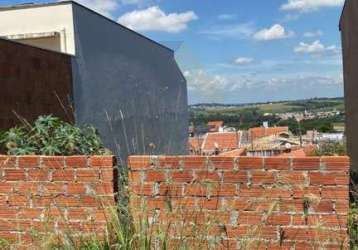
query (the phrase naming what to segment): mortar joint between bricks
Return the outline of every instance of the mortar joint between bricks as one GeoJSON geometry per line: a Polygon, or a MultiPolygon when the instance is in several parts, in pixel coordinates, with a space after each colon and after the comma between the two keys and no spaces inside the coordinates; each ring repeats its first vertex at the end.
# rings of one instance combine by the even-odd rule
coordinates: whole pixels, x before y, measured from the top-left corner
{"type": "Polygon", "coordinates": [[[320,171],[326,171],[327,169],[327,167],[325,163],[322,159],[321,157],[320,160],[320,169],[319,167],[320,171]]]}
{"type": "Polygon", "coordinates": [[[252,186],[252,172],[251,171],[247,171],[247,177],[248,175],[247,182],[247,186],[250,187],[252,186]]]}
{"type": "Polygon", "coordinates": [[[239,170],[239,158],[238,157],[234,157],[233,160],[233,170],[234,172],[238,172],[239,170]]]}
{"type": "Polygon", "coordinates": [[[153,197],[155,197],[159,195],[160,193],[160,184],[157,182],[156,181],[153,185],[153,188],[152,193],[153,197]]]}
{"type": "Polygon", "coordinates": [[[293,157],[289,157],[289,171],[293,171],[293,157]]]}
{"type": "Polygon", "coordinates": [[[15,158],[15,168],[18,169],[19,167],[19,158],[21,157],[17,156],[15,158]]]}
{"type": "Polygon", "coordinates": [[[308,171],[304,171],[303,173],[304,179],[304,187],[309,187],[310,185],[310,180],[309,176],[308,171]]]}

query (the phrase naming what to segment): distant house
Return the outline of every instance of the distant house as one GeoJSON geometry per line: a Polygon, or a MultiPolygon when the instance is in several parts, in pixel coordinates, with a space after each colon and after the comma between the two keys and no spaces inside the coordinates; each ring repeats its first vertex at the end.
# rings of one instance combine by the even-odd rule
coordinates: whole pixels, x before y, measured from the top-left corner
{"type": "Polygon", "coordinates": [[[259,127],[255,128],[250,128],[249,131],[249,141],[252,142],[258,139],[269,136],[275,135],[288,134],[289,132],[289,128],[287,127],[259,127]]]}
{"type": "Polygon", "coordinates": [[[351,158],[352,170],[357,173],[358,171],[358,94],[358,28],[358,2],[355,0],[346,0],[340,22],[340,28],[342,41],[343,57],[344,79],[344,84],[346,119],[346,130],[348,153],[351,158]]]}
{"type": "Polygon", "coordinates": [[[272,134],[274,135],[267,136],[260,138],[254,140],[251,144],[246,146],[247,150],[247,156],[275,156],[280,155],[284,153],[289,153],[293,150],[297,149],[300,145],[299,138],[290,138],[282,134],[272,134]]]}
{"type": "Polygon", "coordinates": [[[186,81],[177,64],[172,50],[133,31],[73,1],[57,1],[49,4],[25,4],[0,8],[0,72],[0,82],[2,93],[0,104],[0,130],[6,129],[19,123],[13,112],[31,121],[38,115],[52,114],[78,124],[93,124],[98,130],[106,146],[123,159],[129,154],[177,154],[186,153],[188,126],[187,92],[186,81]]]}
{"type": "Polygon", "coordinates": [[[223,132],[224,128],[224,122],[222,121],[211,121],[209,122],[208,123],[208,131],[212,133],[219,132],[223,132]]]}
{"type": "Polygon", "coordinates": [[[211,155],[215,154],[217,155],[223,152],[231,151],[240,148],[240,146],[241,132],[219,132],[215,133],[208,133],[205,135],[201,150],[203,154],[207,155],[211,155]]]}

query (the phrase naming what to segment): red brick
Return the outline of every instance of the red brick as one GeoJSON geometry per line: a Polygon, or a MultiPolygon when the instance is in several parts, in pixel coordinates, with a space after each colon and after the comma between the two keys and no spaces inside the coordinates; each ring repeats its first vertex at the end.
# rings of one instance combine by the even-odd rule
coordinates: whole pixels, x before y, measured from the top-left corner
{"type": "Polygon", "coordinates": [[[238,227],[227,227],[227,234],[229,238],[237,238],[242,239],[242,238],[250,240],[251,239],[257,239],[258,237],[263,239],[272,240],[277,240],[278,238],[278,228],[273,226],[251,227],[253,226],[240,226],[238,227]]]}
{"type": "Polygon", "coordinates": [[[22,168],[31,168],[38,167],[40,163],[40,157],[38,156],[19,156],[18,159],[18,166],[22,168]]]}
{"type": "Polygon", "coordinates": [[[100,173],[100,177],[101,181],[106,182],[113,182],[115,177],[114,172],[114,170],[112,169],[101,169],[100,173]]]}
{"type": "Polygon", "coordinates": [[[332,201],[330,200],[321,200],[317,203],[319,204],[312,204],[311,207],[312,210],[317,213],[333,213],[334,211],[334,205],[332,201]]]}
{"type": "Polygon", "coordinates": [[[234,158],[230,157],[225,157],[215,156],[210,158],[210,163],[212,166],[210,167],[214,167],[217,170],[233,170],[234,166],[234,158]]]}
{"type": "Polygon", "coordinates": [[[67,210],[69,220],[85,220],[89,218],[89,215],[87,209],[83,208],[71,208],[67,210]]]}
{"type": "Polygon", "coordinates": [[[4,219],[15,218],[18,212],[18,210],[13,208],[11,208],[7,206],[6,207],[2,206],[0,208],[0,219],[4,219]]]}
{"type": "Polygon", "coordinates": [[[291,221],[291,216],[286,214],[275,214],[268,216],[268,217],[266,221],[267,225],[289,225],[291,221]]]}
{"type": "Polygon", "coordinates": [[[203,198],[199,198],[198,203],[198,207],[201,211],[201,209],[215,210],[219,210],[221,203],[219,198],[213,198],[209,199],[203,198]]]}
{"type": "Polygon", "coordinates": [[[40,220],[42,215],[44,211],[42,208],[33,208],[25,207],[27,208],[23,208],[19,211],[18,216],[19,219],[29,219],[33,220],[36,219],[40,220]]]}
{"type": "Polygon", "coordinates": [[[292,164],[293,168],[293,170],[319,170],[320,166],[320,158],[318,157],[304,157],[302,158],[293,158],[292,164]]]}
{"type": "Polygon", "coordinates": [[[292,185],[304,185],[306,181],[304,180],[306,180],[305,176],[303,172],[298,172],[290,171],[292,172],[286,171],[282,171],[277,174],[277,179],[278,183],[292,185]]]}
{"type": "Polygon", "coordinates": [[[15,190],[16,184],[16,183],[0,182],[0,193],[4,193],[2,194],[13,192],[14,188],[15,190]]]}
{"type": "Polygon", "coordinates": [[[30,205],[29,200],[25,195],[21,195],[13,194],[14,195],[10,195],[8,199],[8,202],[10,206],[28,206],[30,205]]]}
{"type": "Polygon", "coordinates": [[[349,171],[350,166],[350,162],[349,157],[344,156],[342,157],[322,157],[322,164],[325,169],[325,170],[330,171],[345,171],[343,172],[349,171]]]}
{"type": "Polygon", "coordinates": [[[81,183],[69,183],[67,186],[67,194],[85,194],[86,192],[86,188],[85,184],[81,183]]]}
{"type": "Polygon", "coordinates": [[[179,184],[167,184],[161,183],[159,189],[159,195],[163,196],[167,196],[171,197],[176,196],[183,196],[183,185],[179,184]]]}
{"type": "Polygon", "coordinates": [[[24,170],[7,169],[5,169],[4,172],[5,174],[4,179],[8,181],[21,181],[25,180],[25,174],[24,170]]]}
{"type": "Polygon", "coordinates": [[[323,187],[321,193],[323,199],[330,199],[337,200],[341,199],[345,200],[348,199],[349,195],[349,190],[348,186],[344,187],[323,187]]]}
{"type": "Polygon", "coordinates": [[[115,183],[102,183],[98,185],[94,185],[94,189],[97,195],[112,194],[113,194],[115,189],[114,184],[115,183]]]}
{"type": "Polygon", "coordinates": [[[322,172],[317,172],[315,173],[309,173],[310,183],[313,185],[348,185],[349,183],[349,175],[346,173],[322,172]]]}
{"type": "Polygon", "coordinates": [[[262,219],[262,214],[255,213],[251,212],[240,212],[239,214],[238,221],[238,225],[256,225],[261,223],[262,219]]]}
{"type": "Polygon", "coordinates": [[[140,183],[142,180],[142,172],[136,171],[130,171],[128,174],[129,183],[140,183]]]}
{"type": "Polygon", "coordinates": [[[248,181],[248,177],[246,172],[244,171],[227,171],[223,172],[223,181],[226,183],[245,183],[245,185],[248,181]]]}
{"type": "Polygon", "coordinates": [[[296,198],[305,198],[316,197],[320,197],[320,187],[316,186],[311,186],[309,187],[296,187],[292,190],[293,192],[293,197],[296,198]]]}
{"type": "Polygon", "coordinates": [[[186,156],[182,158],[184,162],[184,169],[187,170],[197,169],[202,170],[200,169],[205,169],[208,167],[207,164],[207,157],[199,156],[186,156]]]}
{"type": "MultiPolygon", "coordinates": [[[[211,172],[207,171],[203,170],[205,171],[195,171],[196,181],[202,182],[201,181],[205,182],[208,181],[212,181],[217,182],[221,180],[221,177],[217,171],[211,172]]],[[[191,179],[190,180],[191,182],[191,179]]]]}
{"type": "Polygon", "coordinates": [[[134,194],[148,196],[152,196],[154,193],[153,186],[155,185],[151,184],[145,184],[141,185],[131,185],[130,187],[130,191],[134,193],[134,194]]]}
{"type": "Polygon", "coordinates": [[[29,169],[28,172],[28,180],[31,181],[38,181],[36,182],[43,181],[50,181],[50,174],[48,170],[44,169],[29,169]]]}
{"type": "Polygon", "coordinates": [[[1,156],[0,154],[0,168],[15,168],[16,166],[16,162],[17,158],[14,156],[1,156]]]}
{"type": "Polygon", "coordinates": [[[349,200],[347,199],[342,200],[344,199],[340,200],[337,200],[333,203],[335,203],[335,209],[336,213],[341,214],[347,214],[349,210],[349,200]]]}
{"type": "Polygon", "coordinates": [[[194,178],[193,175],[192,171],[188,170],[184,171],[173,171],[171,174],[171,180],[174,182],[184,182],[188,183],[192,182],[194,178]]]}
{"type": "Polygon", "coordinates": [[[65,166],[65,158],[62,156],[54,156],[50,157],[42,157],[42,166],[46,168],[54,169],[58,169],[66,167],[65,166]]]}
{"type": "Polygon", "coordinates": [[[66,187],[64,184],[60,183],[42,183],[41,187],[43,191],[44,195],[52,194],[56,194],[56,195],[65,193],[66,187]]]}
{"type": "Polygon", "coordinates": [[[264,169],[264,165],[263,164],[264,158],[260,157],[240,157],[239,160],[239,169],[242,170],[260,169],[264,169]]]}
{"type": "Polygon", "coordinates": [[[100,179],[100,174],[97,170],[91,169],[80,169],[76,170],[76,180],[79,182],[92,182],[99,181],[100,179]]]}
{"type": "Polygon", "coordinates": [[[87,163],[88,161],[88,157],[86,156],[69,156],[65,157],[65,163],[67,168],[84,168],[88,167],[87,163]]]}
{"type": "Polygon", "coordinates": [[[72,170],[55,170],[52,174],[52,180],[55,181],[74,181],[75,177],[74,175],[74,171],[72,170]]]}
{"type": "Polygon", "coordinates": [[[129,168],[131,171],[142,170],[147,170],[151,168],[152,168],[150,158],[149,156],[130,156],[128,159],[128,164],[129,168]]]}
{"type": "Polygon", "coordinates": [[[115,160],[114,156],[94,156],[90,157],[90,166],[94,167],[95,168],[113,168],[114,164],[115,164],[115,160]]]}
{"type": "Polygon", "coordinates": [[[252,177],[252,182],[254,185],[261,184],[271,184],[275,183],[275,180],[274,175],[272,172],[262,171],[255,171],[251,173],[252,177]]]}
{"type": "Polygon", "coordinates": [[[291,161],[289,158],[271,157],[264,159],[264,163],[265,169],[270,170],[288,170],[290,169],[291,161]]]}

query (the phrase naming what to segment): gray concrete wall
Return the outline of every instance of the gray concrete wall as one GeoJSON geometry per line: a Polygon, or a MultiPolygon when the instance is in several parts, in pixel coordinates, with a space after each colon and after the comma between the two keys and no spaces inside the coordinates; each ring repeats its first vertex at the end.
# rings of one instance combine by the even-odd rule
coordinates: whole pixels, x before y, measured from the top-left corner
{"type": "Polygon", "coordinates": [[[188,123],[186,82],[176,63],[173,52],[79,5],[73,4],[75,33],[76,56],[73,60],[74,96],[76,121],[80,124],[88,123],[93,124],[97,127],[106,145],[125,161],[128,154],[184,154],[186,149],[188,123]]]}
{"type": "Polygon", "coordinates": [[[341,20],[340,26],[342,37],[343,58],[344,74],[344,86],[346,106],[346,128],[348,152],[351,157],[352,165],[352,169],[358,174],[358,1],[354,0],[348,0],[346,3],[341,20]]]}

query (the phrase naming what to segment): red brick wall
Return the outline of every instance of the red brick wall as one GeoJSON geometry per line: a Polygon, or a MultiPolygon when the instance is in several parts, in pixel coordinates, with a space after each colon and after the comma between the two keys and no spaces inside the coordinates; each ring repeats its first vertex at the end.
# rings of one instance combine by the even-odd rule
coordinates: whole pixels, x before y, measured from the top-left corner
{"type": "Polygon", "coordinates": [[[155,221],[158,227],[164,226],[174,238],[172,242],[182,242],[178,239],[184,235],[195,236],[190,244],[198,244],[198,236],[202,233],[212,239],[216,248],[223,249],[255,249],[310,249],[318,249],[318,245],[324,249],[336,249],[347,248],[347,216],[349,204],[348,192],[349,174],[349,161],[348,157],[298,158],[253,158],[243,157],[239,158],[221,157],[162,157],[134,156],[129,158],[130,175],[131,210],[139,216],[133,216],[137,220],[144,217],[143,206],[150,221],[155,221]]]}
{"type": "Polygon", "coordinates": [[[31,122],[40,115],[52,114],[61,118],[66,121],[73,122],[73,112],[70,103],[72,96],[72,79],[71,56],[41,49],[2,39],[0,39],[0,86],[1,91],[0,106],[0,131],[4,130],[19,124],[19,119],[14,115],[14,111],[19,115],[31,122]]]}
{"type": "Polygon", "coordinates": [[[5,239],[11,243],[23,246],[35,243],[38,239],[37,235],[41,235],[45,232],[52,234],[59,232],[70,231],[73,237],[76,232],[94,232],[98,234],[103,233],[106,225],[106,220],[105,216],[109,216],[109,208],[115,204],[115,184],[117,179],[114,166],[115,162],[113,157],[102,156],[98,157],[75,156],[71,157],[54,157],[22,156],[18,157],[0,156],[0,239],[5,239]]]}

